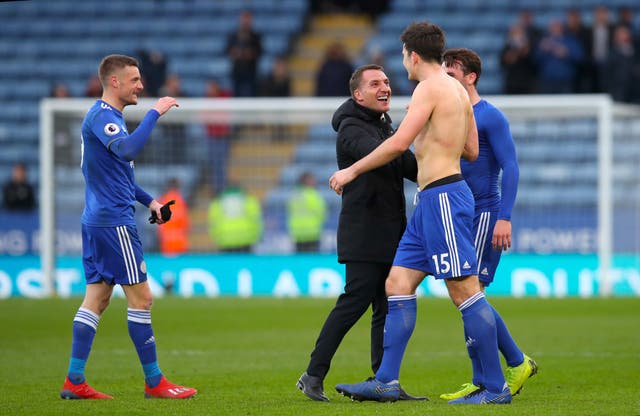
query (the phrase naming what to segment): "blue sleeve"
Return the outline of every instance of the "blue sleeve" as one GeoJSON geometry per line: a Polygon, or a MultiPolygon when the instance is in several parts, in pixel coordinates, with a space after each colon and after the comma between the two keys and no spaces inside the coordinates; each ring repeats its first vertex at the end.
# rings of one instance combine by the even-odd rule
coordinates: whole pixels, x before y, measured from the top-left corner
{"type": "Polygon", "coordinates": [[[128,136],[120,137],[113,139],[107,146],[110,151],[127,161],[133,160],[137,154],[141,151],[149,137],[154,126],[160,115],[157,111],[152,109],[145,116],[133,133],[128,136]]]}
{"type": "Polygon", "coordinates": [[[515,203],[519,178],[519,169],[514,141],[510,131],[509,124],[506,118],[502,113],[498,112],[496,116],[490,118],[494,121],[491,126],[491,132],[488,136],[497,162],[502,170],[501,195],[501,203],[497,219],[510,220],[513,207],[515,203]]]}
{"type": "Polygon", "coordinates": [[[135,196],[136,200],[142,204],[147,207],[149,207],[150,203],[153,199],[147,192],[142,189],[139,185],[135,184],[135,196]]]}

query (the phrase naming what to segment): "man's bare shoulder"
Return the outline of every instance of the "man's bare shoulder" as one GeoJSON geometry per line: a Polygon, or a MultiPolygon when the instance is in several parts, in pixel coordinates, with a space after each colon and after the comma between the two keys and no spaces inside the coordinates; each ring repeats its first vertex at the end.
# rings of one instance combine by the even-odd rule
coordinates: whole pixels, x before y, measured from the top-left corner
{"type": "Polygon", "coordinates": [[[463,86],[456,80],[447,74],[444,73],[429,77],[419,82],[414,90],[414,95],[427,95],[433,97],[441,94],[450,96],[453,93],[459,94],[461,92],[466,93],[463,86]]]}

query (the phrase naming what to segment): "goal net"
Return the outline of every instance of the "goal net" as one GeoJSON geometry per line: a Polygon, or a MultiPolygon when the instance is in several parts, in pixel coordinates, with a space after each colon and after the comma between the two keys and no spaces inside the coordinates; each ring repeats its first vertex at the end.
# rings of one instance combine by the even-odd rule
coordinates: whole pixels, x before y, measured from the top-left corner
{"type": "MultiPolygon", "coordinates": [[[[614,105],[606,95],[581,95],[577,96],[504,96],[484,97],[504,112],[510,121],[520,166],[519,190],[512,218],[514,254],[547,256],[564,253],[596,257],[600,276],[600,292],[606,294],[616,278],[609,270],[615,265],[638,269],[640,205],[639,179],[640,145],[640,110],[634,107],[614,105]]],[[[170,179],[177,179],[190,207],[191,227],[189,238],[190,253],[209,253],[217,251],[208,234],[208,207],[213,197],[230,183],[238,184],[261,200],[264,232],[254,251],[267,254],[291,253],[293,246],[286,229],[286,202],[301,172],[312,171],[329,206],[329,219],[325,225],[320,250],[334,253],[340,200],[327,186],[327,179],[335,169],[335,133],[331,127],[331,116],[344,99],[338,98],[238,99],[214,99],[182,98],[179,106],[161,118],[145,148],[136,160],[135,175],[137,183],[155,197],[163,193],[170,179]]],[[[50,280],[57,256],[80,254],[80,217],[84,204],[84,184],[80,168],[80,123],[93,100],[46,98],[41,103],[41,143],[40,150],[41,228],[40,249],[43,271],[50,280]]],[[[137,220],[146,253],[158,251],[156,228],[147,223],[148,210],[137,208],[137,220]]],[[[155,101],[147,99],[125,109],[124,114],[131,132],[155,101]]],[[[393,97],[391,115],[396,127],[402,119],[409,97],[393,97]]],[[[409,214],[416,185],[407,182],[406,189],[409,214]]]]}

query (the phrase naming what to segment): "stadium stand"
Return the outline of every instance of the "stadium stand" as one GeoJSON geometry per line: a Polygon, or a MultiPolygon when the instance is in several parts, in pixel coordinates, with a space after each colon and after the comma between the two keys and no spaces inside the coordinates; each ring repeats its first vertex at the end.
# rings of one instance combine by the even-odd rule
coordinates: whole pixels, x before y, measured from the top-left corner
{"type": "MultiPolygon", "coordinates": [[[[59,81],[64,82],[75,97],[83,96],[86,80],[95,73],[98,60],[108,53],[123,53],[135,56],[138,49],[161,50],[169,59],[168,73],[177,73],[183,81],[183,87],[189,96],[202,96],[206,80],[212,78],[220,80],[223,85],[228,86],[229,61],[225,54],[226,36],[237,24],[237,15],[245,8],[251,9],[255,16],[255,26],[263,35],[264,58],[260,68],[266,70],[275,56],[286,54],[294,37],[302,30],[308,8],[307,0],[287,0],[268,2],[259,0],[223,1],[194,0],[189,2],[144,0],[133,3],[126,0],[114,0],[107,3],[97,0],[78,2],[64,0],[52,2],[4,2],[0,5],[3,33],[0,43],[3,76],[0,82],[0,97],[5,105],[0,115],[0,141],[5,145],[0,157],[0,173],[17,160],[25,161],[33,171],[38,166],[38,152],[33,150],[38,142],[39,99],[49,95],[51,86],[59,81]]],[[[187,175],[187,186],[195,185],[195,175],[187,175]]],[[[69,169],[73,178],[79,173],[69,169]]],[[[142,171],[137,171],[138,176],[146,178],[142,171]]],[[[63,165],[60,172],[68,173],[63,165]]]]}
{"type": "MultiPolygon", "coordinates": [[[[30,177],[37,182],[38,163],[38,103],[56,81],[67,84],[73,96],[83,96],[86,80],[95,72],[97,60],[109,53],[135,54],[138,49],[161,50],[169,59],[168,72],[180,74],[184,90],[190,96],[202,96],[207,78],[216,78],[227,88],[229,63],[225,55],[226,35],[236,26],[238,13],[247,7],[253,10],[256,29],[263,34],[264,56],[260,64],[260,72],[266,72],[277,55],[286,55],[295,60],[294,41],[304,32],[310,17],[308,0],[219,0],[159,1],[101,0],[0,2],[3,35],[0,39],[0,58],[2,65],[0,96],[4,104],[0,117],[0,175],[5,179],[10,167],[17,160],[26,161],[30,177]]],[[[534,11],[537,25],[542,28],[551,17],[562,17],[568,7],[579,7],[588,23],[591,11],[601,1],[587,0],[577,4],[568,0],[473,0],[457,3],[446,0],[397,0],[390,2],[390,9],[372,25],[373,31],[364,42],[363,56],[374,50],[381,50],[386,58],[386,69],[397,88],[395,95],[407,94],[412,90],[400,60],[399,35],[409,21],[427,19],[441,25],[447,33],[449,47],[471,47],[483,57],[484,72],[479,88],[481,95],[502,93],[502,77],[499,65],[499,54],[509,26],[524,7],[534,11]]],[[[569,196],[574,204],[593,204],[593,187],[597,180],[595,167],[588,163],[597,157],[595,146],[584,146],[585,141],[596,142],[596,130],[592,119],[570,123],[548,122],[527,123],[512,122],[512,131],[517,143],[522,175],[518,203],[520,207],[553,204],[555,196],[538,185],[571,181],[576,184],[569,196]],[[572,158],[559,160],[554,148],[541,138],[566,138],[562,145],[571,148],[572,158]]],[[[312,125],[294,149],[291,163],[281,169],[276,187],[264,193],[265,213],[274,216],[276,225],[282,229],[282,207],[291,185],[301,171],[308,169],[316,173],[320,183],[329,176],[335,167],[334,133],[329,123],[312,125]]],[[[640,140],[640,123],[636,120],[615,126],[615,138],[623,144],[616,148],[615,178],[636,190],[640,178],[634,164],[640,156],[640,147],[624,145],[640,140]]],[[[81,181],[73,152],[68,166],[58,166],[56,175],[63,190],[59,204],[82,204],[81,181]]],[[[171,171],[180,176],[188,192],[195,194],[199,173],[191,166],[179,164],[171,171]]],[[[136,169],[137,177],[153,190],[161,186],[165,179],[152,164],[147,169],[136,169]]],[[[611,0],[606,3],[613,10],[620,6],[631,6],[640,18],[640,5],[626,0],[611,0]]],[[[339,198],[327,192],[326,196],[334,213],[339,209],[339,198]]],[[[616,200],[624,201],[632,192],[615,191],[616,200]]],[[[407,200],[412,198],[414,189],[407,185],[407,200]]]]}

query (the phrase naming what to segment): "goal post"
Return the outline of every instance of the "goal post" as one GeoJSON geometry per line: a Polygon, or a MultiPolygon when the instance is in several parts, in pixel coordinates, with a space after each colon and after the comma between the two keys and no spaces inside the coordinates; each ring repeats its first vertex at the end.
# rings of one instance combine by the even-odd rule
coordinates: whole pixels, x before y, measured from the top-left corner
{"type": "MultiPolygon", "coordinates": [[[[521,177],[514,215],[514,252],[543,254],[568,253],[597,255],[600,295],[609,296],[613,282],[611,272],[614,250],[637,255],[638,243],[633,236],[618,249],[612,235],[617,227],[614,217],[621,207],[637,228],[640,203],[624,186],[635,186],[633,169],[628,168],[629,163],[640,163],[624,154],[627,168],[620,168],[613,147],[619,135],[627,143],[640,139],[640,111],[637,107],[614,104],[607,95],[532,95],[528,96],[487,96],[483,97],[504,112],[510,122],[520,163],[521,177]]],[[[265,208],[265,235],[258,252],[288,253],[291,246],[283,229],[282,201],[303,167],[316,169],[319,186],[333,209],[323,244],[325,251],[335,250],[335,230],[340,201],[324,184],[335,167],[335,134],[331,127],[332,115],[345,98],[292,97],[288,98],[178,98],[180,105],[161,117],[136,166],[136,180],[143,188],[158,192],[168,175],[178,176],[189,186],[190,200],[201,208],[195,216],[201,224],[191,237],[194,251],[206,253],[215,250],[206,239],[206,202],[216,179],[215,167],[225,163],[226,181],[241,182],[259,196],[265,208]],[[212,145],[217,139],[217,134],[227,135],[233,149],[223,160],[212,145]]],[[[60,248],[60,222],[79,228],[83,184],[79,175],[80,122],[94,99],[60,99],[44,98],[40,106],[40,229],[39,252],[47,293],[55,294],[54,280],[56,257],[59,253],[78,254],[78,247],[60,248]]],[[[141,99],[137,105],[124,108],[125,119],[132,129],[155,103],[155,99],[141,99]]],[[[393,97],[391,116],[396,127],[401,121],[410,97],[393,97]]],[[[153,231],[141,234],[153,237],[153,231]]]]}

